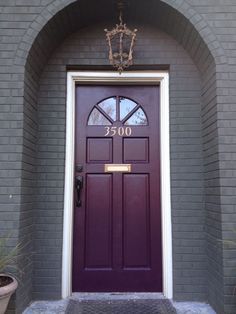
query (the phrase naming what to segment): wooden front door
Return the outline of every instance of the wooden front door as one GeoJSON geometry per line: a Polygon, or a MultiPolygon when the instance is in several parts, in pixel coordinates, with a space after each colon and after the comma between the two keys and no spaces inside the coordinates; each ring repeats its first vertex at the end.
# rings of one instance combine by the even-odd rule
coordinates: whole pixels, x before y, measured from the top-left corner
{"type": "Polygon", "coordinates": [[[73,291],[100,292],[152,292],[162,292],[162,258],[161,235],[160,182],[160,161],[159,140],[160,136],[159,117],[159,86],[76,86],[76,134],[75,179],[74,241],[73,250],[73,291]]]}

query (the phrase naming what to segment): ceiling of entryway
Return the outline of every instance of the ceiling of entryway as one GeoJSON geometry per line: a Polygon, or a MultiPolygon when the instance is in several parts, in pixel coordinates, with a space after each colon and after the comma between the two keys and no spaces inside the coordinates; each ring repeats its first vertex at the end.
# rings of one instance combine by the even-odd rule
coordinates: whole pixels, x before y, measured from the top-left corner
{"type": "MultiPolygon", "coordinates": [[[[33,50],[37,50],[37,54],[43,53],[40,58],[41,62],[38,66],[38,70],[41,71],[52,52],[65,38],[76,31],[85,27],[98,25],[98,31],[103,31],[104,25],[109,29],[118,22],[118,12],[116,6],[116,1],[101,0],[97,1],[93,0],[80,0],[68,6],[53,17],[46,25],[39,34],[32,47],[29,56],[31,55],[33,50]]],[[[198,66],[199,59],[196,54],[196,50],[201,45],[201,50],[205,50],[206,58],[210,56],[210,53],[199,34],[190,22],[184,16],[174,9],[161,1],[153,0],[146,1],[144,0],[128,0],[126,8],[124,12],[124,20],[131,28],[137,26],[139,29],[143,25],[148,25],[156,27],[165,32],[175,39],[186,49],[198,66]],[[188,40],[191,36],[191,42],[188,40]],[[195,49],[193,52],[194,45],[195,49]]],[[[202,64],[199,70],[204,71],[202,64]]]]}

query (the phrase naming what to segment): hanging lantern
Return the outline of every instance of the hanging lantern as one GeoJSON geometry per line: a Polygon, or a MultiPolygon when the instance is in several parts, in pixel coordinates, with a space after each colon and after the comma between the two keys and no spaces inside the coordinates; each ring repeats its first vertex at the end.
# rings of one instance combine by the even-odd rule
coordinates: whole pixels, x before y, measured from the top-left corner
{"type": "Polygon", "coordinates": [[[133,52],[134,44],[136,39],[136,35],[137,29],[131,30],[126,26],[123,22],[122,16],[123,2],[118,2],[118,8],[120,12],[119,19],[120,24],[115,25],[117,26],[110,31],[106,29],[104,30],[106,33],[106,37],[108,42],[109,48],[109,58],[110,64],[117,68],[120,74],[126,68],[133,64],[133,52]]]}

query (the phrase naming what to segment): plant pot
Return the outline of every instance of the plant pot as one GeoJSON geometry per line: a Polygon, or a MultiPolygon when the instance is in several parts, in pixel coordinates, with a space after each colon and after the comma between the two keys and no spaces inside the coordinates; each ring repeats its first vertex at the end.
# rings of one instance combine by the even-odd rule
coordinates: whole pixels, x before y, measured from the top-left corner
{"type": "Polygon", "coordinates": [[[4,314],[5,313],[11,296],[15,291],[18,285],[18,284],[15,278],[9,275],[1,274],[0,273],[0,277],[7,277],[12,279],[12,281],[8,284],[2,287],[0,287],[0,314],[4,314]]]}

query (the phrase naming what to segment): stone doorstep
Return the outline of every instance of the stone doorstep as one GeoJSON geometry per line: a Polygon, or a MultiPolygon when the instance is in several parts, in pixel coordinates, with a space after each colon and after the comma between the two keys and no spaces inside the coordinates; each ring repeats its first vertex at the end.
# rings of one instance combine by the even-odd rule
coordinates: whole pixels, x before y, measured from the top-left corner
{"type": "MultiPolygon", "coordinates": [[[[135,299],[158,299],[164,298],[163,294],[157,293],[73,293],[70,299],[77,300],[121,300],[128,299],[126,300],[135,299]]],[[[69,299],[54,301],[36,301],[31,304],[22,314],[64,314],[68,305],[69,299]]],[[[217,314],[209,305],[205,303],[195,302],[172,302],[177,311],[177,314],[217,314]]]]}

